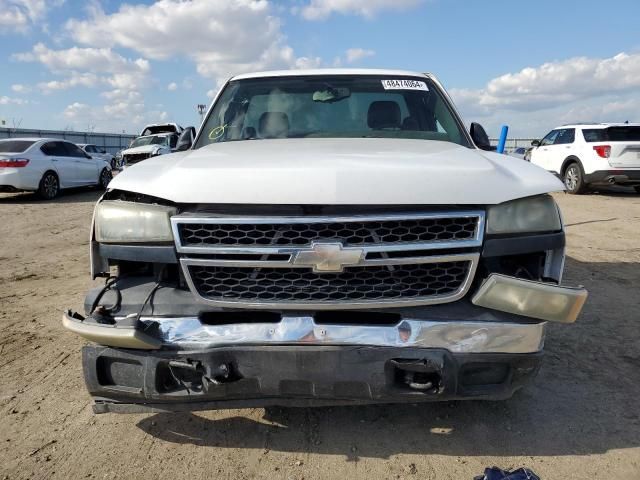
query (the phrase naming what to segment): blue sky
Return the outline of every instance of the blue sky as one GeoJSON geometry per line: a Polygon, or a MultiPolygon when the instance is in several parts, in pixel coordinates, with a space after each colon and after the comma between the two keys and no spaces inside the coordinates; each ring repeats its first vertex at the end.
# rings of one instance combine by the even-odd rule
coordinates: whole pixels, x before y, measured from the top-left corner
{"type": "Polygon", "coordinates": [[[137,132],[144,123],[166,120],[189,125],[197,123],[196,104],[209,102],[218,85],[230,75],[252,70],[330,66],[398,68],[435,73],[449,90],[467,122],[480,120],[494,137],[502,123],[510,124],[512,136],[539,136],[558,124],[576,121],[640,121],[640,0],[615,0],[615,11],[608,14],[604,2],[591,0],[539,1],[535,2],[496,0],[212,0],[139,2],[56,0],[0,0],[0,118],[8,126],[124,132],[137,132]]]}

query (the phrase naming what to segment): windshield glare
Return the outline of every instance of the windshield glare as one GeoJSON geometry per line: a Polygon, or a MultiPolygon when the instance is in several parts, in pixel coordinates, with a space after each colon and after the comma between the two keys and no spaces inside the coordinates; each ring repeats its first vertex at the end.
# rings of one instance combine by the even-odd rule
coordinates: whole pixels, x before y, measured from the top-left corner
{"type": "Polygon", "coordinates": [[[131,143],[130,148],[148,145],[166,145],[168,137],[164,136],[146,136],[137,138],[131,143]]]}
{"type": "Polygon", "coordinates": [[[447,141],[470,147],[461,125],[433,81],[423,77],[340,76],[301,76],[249,79],[229,82],[206,120],[195,148],[218,142],[279,138],[402,138],[447,141]]]}

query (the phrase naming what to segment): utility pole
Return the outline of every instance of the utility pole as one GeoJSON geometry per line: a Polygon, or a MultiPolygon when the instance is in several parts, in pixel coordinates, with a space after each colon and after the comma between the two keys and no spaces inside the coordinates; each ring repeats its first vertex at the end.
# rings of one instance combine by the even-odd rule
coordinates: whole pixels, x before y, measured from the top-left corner
{"type": "Polygon", "coordinates": [[[204,122],[203,121],[205,112],[206,112],[207,106],[206,104],[198,104],[196,107],[201,119],[200,123],[204,122]]]}

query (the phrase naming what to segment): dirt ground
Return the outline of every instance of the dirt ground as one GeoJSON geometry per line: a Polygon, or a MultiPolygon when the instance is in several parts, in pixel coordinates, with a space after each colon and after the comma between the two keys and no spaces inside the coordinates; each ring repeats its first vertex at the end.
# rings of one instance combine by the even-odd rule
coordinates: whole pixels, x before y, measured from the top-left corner
{"type": "Polygon", "coordinates": [[[66,307],[79,309],[89,285],[87,238],[92,209],[99,193],[90,191],[71,192],[52,202],[37,201],[32,195],[0,194],[0,461],[0,479],[31,478],[293,478],[370,478],[471,479],[492,464],[509,469],[527,465],[544,479],[640,479],[640,195],[620,190],[582,196],[557,195],[567,224],[568,242],[566,284],[584,284],[591,293],[583,314],[575,325],[550,325],[543,368],[534,383],[507,402],[455,402],[414,406],[380,406],[310,409],[247,409],[188,414],[94,415],[82,380],[80,350],[84,341],[62,329],[61,314],[66,307]]]}

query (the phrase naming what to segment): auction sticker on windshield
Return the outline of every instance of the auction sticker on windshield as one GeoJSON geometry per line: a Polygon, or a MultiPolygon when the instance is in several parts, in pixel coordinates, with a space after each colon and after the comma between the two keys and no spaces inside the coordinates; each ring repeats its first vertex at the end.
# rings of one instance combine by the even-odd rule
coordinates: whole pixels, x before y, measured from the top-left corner
{"type": "Polygon", "coordinates": [[[416,90],[429,91],[427,86],[425,82],[414,80],[382,80],[382,85],[385,90],[401,89],[406,90],[416,90]]]}

